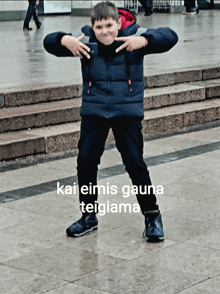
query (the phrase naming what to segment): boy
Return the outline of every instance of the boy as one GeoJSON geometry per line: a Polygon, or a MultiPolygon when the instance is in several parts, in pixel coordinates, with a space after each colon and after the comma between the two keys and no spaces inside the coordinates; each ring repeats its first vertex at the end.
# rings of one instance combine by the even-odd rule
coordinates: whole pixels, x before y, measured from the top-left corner
{"type": "Polygon", "coordinates": [[[48,52],[57,56],[77,56],[81,58],[83,79],[83,88],[81,112],[81,133],[78,147],[79,151],[77,161],[77,166],[79,190],[79,200],[82,207],[83,203],[82,218],[70,226],[66,231],[67,235],[73,237],[81,236],[97,228],[98,222],[94,208],[97,200],[97,189],[92,189],[89,194],[82,193],[82,186],[91,187],[97,185],[97,172],[106,139],[110,128],[112,128],[117,148],[121,154],[123,162],[133,184],[138,187],[137,199],[145,219],[145,229],[144,236],[150,242],[164,241],[163,227],[161,215],[153,191],[144,195],[140,192],[147,186],[152,185],[147,167],[143,159],[143,140],[141,122],[143,118],[143,58],[145,54],[165,52],[172,48],[177,42],[178,38],[175,32],[168,28],[151,29],[147,30],[140,27],[136,22],[135,14],[125,9],[117,9],[113,3],[107,1],[96,4],[91,11],[91,26],[85,26],[79,31],[69,35],[62,32],[58,32],[47,35],[44,41],[45,48],[48,52]]]}

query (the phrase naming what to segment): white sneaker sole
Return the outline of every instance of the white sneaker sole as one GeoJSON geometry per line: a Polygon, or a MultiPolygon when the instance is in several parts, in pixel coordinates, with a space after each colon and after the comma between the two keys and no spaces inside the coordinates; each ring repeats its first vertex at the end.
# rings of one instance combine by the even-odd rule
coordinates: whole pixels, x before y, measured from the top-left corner
{"type": "Polygon", "coordinates": [[[79,237],[84,235],[94,230],[98,229],[98,225],[95,226],[81,233],[77,234],[76,233],[71,236],[79,237]]]}
{"type": "Polygon", "coordinates": [[[199,13],[196,11],[194,12],[184,12],[181,14],[186,15],[195,15],[199,13]]]}

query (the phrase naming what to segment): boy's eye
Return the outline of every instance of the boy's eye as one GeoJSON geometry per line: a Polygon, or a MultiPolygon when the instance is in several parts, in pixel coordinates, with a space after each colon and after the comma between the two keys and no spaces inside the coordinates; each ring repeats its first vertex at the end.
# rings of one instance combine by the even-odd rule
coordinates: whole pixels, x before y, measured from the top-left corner
{"type": "Polygon", "coordinates": [[[113,25],[111,24],[107,24],[107,27],[111,27],[113,25]]]}

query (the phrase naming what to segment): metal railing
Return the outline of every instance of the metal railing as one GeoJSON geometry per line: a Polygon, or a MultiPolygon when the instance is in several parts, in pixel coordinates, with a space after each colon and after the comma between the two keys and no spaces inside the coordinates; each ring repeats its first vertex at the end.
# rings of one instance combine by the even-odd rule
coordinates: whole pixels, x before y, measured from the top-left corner
{"type": "Polygon", "coordinates": [[[134,13],[138,13],[138,0],[124,0],[124,7],[130,9],[130,10],[136,12],[134,13]]]}
{"type": "Polygon", "coordinates": [[[175,12],[174,13],[182,12],[184,8],[184,1],[182,0],[153,0],[153,7],[154,11],[175,12]]]}

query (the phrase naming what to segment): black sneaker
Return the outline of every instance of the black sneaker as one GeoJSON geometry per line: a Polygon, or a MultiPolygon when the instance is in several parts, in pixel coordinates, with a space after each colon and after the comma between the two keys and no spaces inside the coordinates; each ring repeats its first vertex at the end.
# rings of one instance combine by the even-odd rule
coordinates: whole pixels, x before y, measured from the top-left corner
{"type": "Polygon", "coordinates": [[[148,216],[151,214],[147,214],[145,217],[145,229],[143,233],[143,237],[149,242],[160,242],[164,240],[164,236],[162,220],[161,214],[160,213],[156,216],[148,216]]]}
{"type": "Polygon", "coordinates": [[[71,237],[79,237],[84,235],[85,234],[98,228],[98,221],[96,215],[97,214],[89,214],[87,215],[83,215],[78,221],[74,223],[69,227],[66,230],[67,235],[71,237]]]}
{"type": "Polygon", "coordinates": [[[37,25],[37,29],[41,29],[40,28],[42,24],[39,20],[39,23],[37,25]]]}
{"type": "Polygon", "coordinates": [[[185,12],[184,12],[181,14],[188,15],[195,15],[199,13],[199,7],[197,6],[198,7],[187,8],[185,12]]]}
{"type": "Polygon", "coordinates": [[[145,15],[144,13],[145,16],[151,16],[149,15],[153,14],[153,10],[151,8],[147,8],[145,11],[145,15]]]}

